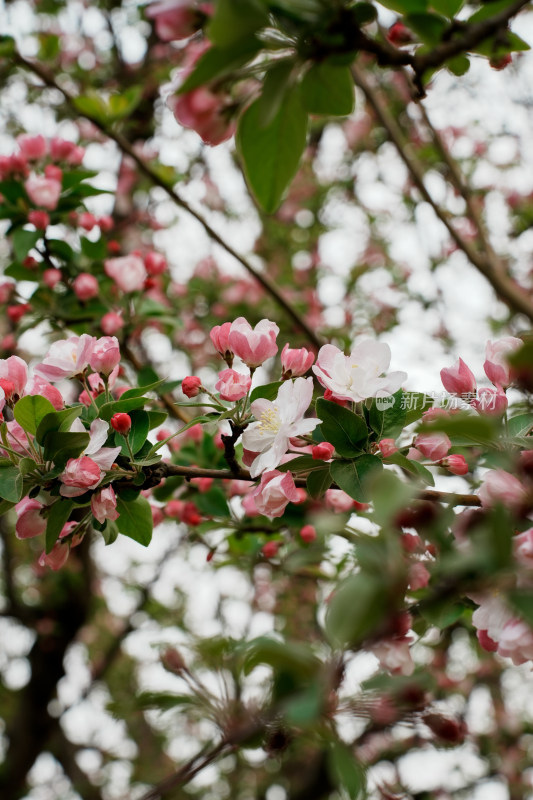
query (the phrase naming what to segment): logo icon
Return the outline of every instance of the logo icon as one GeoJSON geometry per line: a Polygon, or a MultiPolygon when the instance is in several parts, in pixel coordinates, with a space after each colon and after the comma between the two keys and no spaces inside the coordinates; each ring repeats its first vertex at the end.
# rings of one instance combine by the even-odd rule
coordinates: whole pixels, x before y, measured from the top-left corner
{"type": "Polygon", "coordinates": [[[376,397],[376,406],[378,410],[383,412],[390,408],[394,405],[395,400],[394,396],[390,395],[385,395],[387,396],[382,396],[376,397]]]}

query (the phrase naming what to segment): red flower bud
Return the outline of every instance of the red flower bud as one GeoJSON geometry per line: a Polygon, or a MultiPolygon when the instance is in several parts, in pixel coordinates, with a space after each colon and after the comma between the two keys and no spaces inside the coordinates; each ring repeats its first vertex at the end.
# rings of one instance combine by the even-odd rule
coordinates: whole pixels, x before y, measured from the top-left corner
{"type": "Polygon", "coordinates": [[[300,536],[302,540],[306,543],[310,543],[316,540],[317,536],[316,529],[311,525],[309,524],[302,527],[300,531],[300,536]]]}
{"type": "Polygon", "coordinates": [[[185,395],[190,398],[196,397],[200,393],[201,385],[201,379],[196,376],[187,376],[182,382],[182,390],[185,395]]]}
{"type": "Polygon", "coordinates": [[[312,458],[316,460],[328,460],[332,458],[335,449],[333,445],[328,442],[322,442],[312,447],[312,458]]]}
{"type": "Polygon", "coordinates": [[[117,413],[112,416],[110,422],[112,428],[123,436],[127,436],[131,429],[132,422],[131,421],[131,417],[126,413],[117,413]]]}

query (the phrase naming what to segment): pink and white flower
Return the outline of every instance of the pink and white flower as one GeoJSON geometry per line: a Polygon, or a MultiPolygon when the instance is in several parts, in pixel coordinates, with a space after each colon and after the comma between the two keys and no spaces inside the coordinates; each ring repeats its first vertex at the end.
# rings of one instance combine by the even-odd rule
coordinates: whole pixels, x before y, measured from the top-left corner
{"type": "Polygon", "coordinates": [[[486,345],[486,359],[484,363],[484,369],[485,373],[491,382],[496,386],[502,388],[506,388],[511,383],[510,374],[510,368],[507,357],[523,346],[522,340],[515,337],[509,336],[494,342],[489,340],[486,345]]]}
{"type": "Polygon", "coordinates": [[[49,211],[55,210],[58,204],[62,188],[60,182],[54,179],[41,176],[31,176],[26,180],[24,185],[28,196],[30,200],[34,205],[42,207],[49,211]]]}
{"type": "Polygon", "coordinates": [[[389,345],[369,340],[364,340],[354,347],[349,357],[332,344],[325,345],[320,349],[313,371],[321,384],[337,400],[360,402],[370,397],[389,395],[397,391],[408,375],[404,372],[392,372],[382,378],[390,365],[391,353],[389,345]]]}
{"type": "Polygon", "coordinates": [[[273,518],[282,516],[287,504],[291,501],[296,503],[299,499],[299,494],[294,482],[293,476],[290,472],[282,473],[276,470],[272,470],[264,473],[261,478],[261,483],[251,492],[249,496],[254,499],[256,508],[260,513],[272,519],[273,518]]]}
{"type": "Polygon", "coordinates": [[[83,334],[79,336],[73,336],[52,344],[44,360],[35,366],[35,372],[47,380],[54,381],[73,377],[83,372],[89,364],[96,339],[88,334],[83,334]]]}
{"type": "Polygon", "coordinates": [[[102,524],[106,519],[113,520],[118,519],[119,515],[116,509],[117,502],[115,493],[111,485],[102,488],[99,492],[92,495],[91,500],[91,510],[94,517],[102,524]]]}
{"type": "Polygon", "coordinates": [[[219,374],[219,379],[215,386],[216,389],[220,394],[221,399],[231,402],[234,402],[246,396],[251,386],[252,381],[250,376],[244,374],[232,369],[224,369],[219,374]]]}
{"type": "Polygon", "coordinates": [[[450,393],[460,395],[476,393],[476,381],[475,376],[463,360],[460,358],[452,367],[444,368],[440,371],[441,380],[445,389],[450,393]]]}
{"type": "Polygon", "coordinates": [[[294,381],[287,381],[281,386],[274,402],[261,398],[252,403],[251,409],[257,421],[248,426],[242,437],[242,442],[245,449],[259,454],[251,464],[250,473],[252,477],[256,477],[265,471],[274,469],[281,461],[288,449],[290,439],[311,432],[322,421],[315,418],[303,418],[311,402],[313,393],[313,378],[298,378],[294,381]]]}
{"type": "Polygon", "coordinates": [[[279,351],[276,342],[276,338],[279,332],[278,326],[273,322],[263,318],[253,329],[245,317],[238,317],[231,325],[229,332],[228,341],[230,350],[241,359],[249,368],[255,368],[261,365],[264,361],[273,356],[279,351]]]}
{"type": "Polygon", "coordinates": [[[74,497],[82,495],[87,491],[95,488],[100,482],[102,475],[100,468],[89,456],[82,456],[77,458],[72,458],[67,461],[64,472],[58,477],[62,484],[60,488],[60,494],[65,497],[74,497]]]}
{"type": "Polygon", "coordinates": [[[141,290],[144,286],[147,275],[146,269],[143,261],[139,256],[131,255],[111,259],[107,259],[104,263],[104,268],[106,273],[124,293],[128,293],[141,290]]]}
{"type": "Polygon", "coordinates": [[[315,356],[313,352],[309,351],[305,348],[291,349],[288,343],[284,347],[281,354],[282,375],[283,379],[293,378],[303,376],[310,368],[315,360],[315,356]]]}
{"type": "Polygon", "coordinates": [[[433,461],[438,461],[444,458],[451,448],[451,442],[448,436],[444,433],[427,433],[425,434],[419,434],[416,438],[414,443],[417,449],[427,458],[433,461]]]}
{"type": "Polygon", "coordinates": [[[120,361],[120,352],[119,343],[116,337],[112,336],[105,336],[97,339],[94,343],[93,349],[90,356],[89,363],[93,370],[103,375],[109,375],[118,365],[120,361]]]}
{"type": "Polygon", "coordinates": [[[481,502],[484,507],[490,507],[499,502],[504,504],[515,510],[519,509],[526,499],[526,490],[520,481],[513,475],[503,470],[489,470],[483,477],[483,482],[478,492],[481,502]]]}
{"type": "Polygon", "coordinates": [[[15,511],[17,515],[17,520],[15,529],[17,538],[21,539],[32,538],[39,535],[45,531],[47,523],[45,519],[39,512],[45,507],[37,500],[25,496],[20,502],[15,505],[15,511]]]}

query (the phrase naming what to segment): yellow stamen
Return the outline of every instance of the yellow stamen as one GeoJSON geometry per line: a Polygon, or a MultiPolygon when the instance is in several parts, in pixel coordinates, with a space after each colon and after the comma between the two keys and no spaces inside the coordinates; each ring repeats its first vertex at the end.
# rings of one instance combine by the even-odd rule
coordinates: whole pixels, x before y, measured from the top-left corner
{"type": "Polygon", "coordinates": [[[278,410],[274,408],[273,409],[269,409],[263,412],[259,420],[258,428],[261,436],[266,432],[276,433],[279,431],[281,424],[279,417],[278,410]]]}

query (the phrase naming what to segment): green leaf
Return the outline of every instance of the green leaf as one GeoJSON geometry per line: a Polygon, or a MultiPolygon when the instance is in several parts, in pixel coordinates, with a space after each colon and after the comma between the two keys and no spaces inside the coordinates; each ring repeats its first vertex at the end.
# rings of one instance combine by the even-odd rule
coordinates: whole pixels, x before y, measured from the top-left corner
{"type": "Polygon", "coordinates": [[[513,589],[508,594],[508,598],[510,602],[520,614],[523,619],[530,625],[533,625],[533,592],[528,591],[521,589],[513,589]]]}
{"type": "Polygon", "coordinates": [[[43,444],[45,436],[49,433],[55,431],[68,431],[75,419],[81,415],[84,408],[82,404],[59,411],[55,411],[47,414],[41,419],[36,431],[36,439],[39,444],[43,444]]]}
{"type": "Polygon", "coordinates": [[[163,424],[167,420],[168,416],[167,412],[161,411],[149,411],[147,413],[149,421],[149,429],[151,430],[163,424]]]}
{"type": "Polygon", "coordinates": [[[30,251],[42,237],[42,231],[32,231],[20,228],[14,231],[12,238],[13,250],[17,261],[22,262],[26,257],[30,251]]]}
{"type": "Polygon", "coordinates": [[[364,769],[351,750],[345,745],[339,742],[334,742],[328,752],[328,767],[330,775],[335,785],[344,790],[351,800],[362,800],[366,795],[366,779],[364,769]]]}
{"type": "Polygon", "coordinates": [[[63,527],[67,521],[74,506],[74,502],[68,498],[59,498],[51,507],[50,512],[47,518],[46,537],[46,552],[49,553],[52,549],[63,527]]]}
{"type": "Polygon", "coordinates": [[[0,35],[0,58],[11,57],[16,51],[16,43],[12,36],[5,35],[0,35]]]}
{"type": "Polygon", "coordinates": [[[377,18],[378,14],[376,7],[372,3],[366,2],[357,2],[351,9],[354,18],[358,25],[361,26],[374,22],[377,18]]]}
{"type": "Polygon", "coordinates": [[[407,412],[405,407],[404,394],[402,390],[398,390],[395,394],[388,397],[373,399],[369,414],[369,422],[372,428],[376,433],[379,439],[389,437],[395,438],[401,431],[406,423],[407,412]],[[385,405],[390,401],[391,405],[385,405]]]}
{"type": "MultiPolygon", "coordinates": [[[[459,412],[449,417],[437,417],[429,423],[423,425],[420,430],[422,432],[433,432],[437,431],[445,433],[451,438],[457,440],[464,441],[468,444],[476,443],[485,445],[494,442],[498,434],[497,423],[489,417],[459,412]]],[[[454,444],[459,444],[459,441],[455,441],[454,444]]]]}
{"type": "Polygon", "coordinates": [[[293,59],[278,62],[268,70],[263,81],[263,88],[258,102],[259,106],[258,117],[261,129],[272,123],[274,119],[280,110],[285,94],[290,86],[289,82],[295,63],[293,59]]]}
{"type": "Polygon", "coordinates": [[[246,37],[228,48],[213,46],[206,51],[195,64],[194,68],[179,88],[178,94],[183,94],[208,83],[215,79],[219,79],[230,72],[243,66],[254,57],[262,47],[261,42],[254,37],[246,37]]]}
{"type": "Polygon", "coordinates": [[[309,725],[317,720],[322,712],[324,701],[323,690],[320,684],[314,682],[309,688],[293,697],[285,704],[284,716],[288,724],[298,726],[309,725]]]}
{"type": "Polygon", "coordinates": [[[311,455],[303,455],[291,459],[291,460],[279,465],[275,468],[279,471],[284,472],[290,471],[293,473],[302,472],[306,472],[310,470],[322,468],[323,464],[320,460],[313,459],[311,455]]]}
{"type": "Polygon", "coordinates": [[[285,95],[279,111],[269,125],[261,127],[261,114],[260,99],[251,104],[241,117],[238,127],[236,141],[239,154],[243,162],[244,172],[255,199],[266,213],[273,213],[280,204],[284,193],[297,171],[306,144],[307,128],[307,113],[301,104],[299,93],[293,89],[285,95]]]}
{"type": "Polygon", "coordinates": [[[258,399],[263,398],[272,401],[276,398],[282,382],[278,381],[256,387],[250,394],[250,402],[253,402],[258,399]]]}
{"type": "Polygon", "coordinates": [[[51,431],[45,436],[43,441],[44,449],[44,456],[45,460],[53,461],[56,466],[62,466],[71,458],[78,458],[90,442],[90,433],[74,432],[61,432],[51,431]]]}
{"type": "Polygon", "coordinates": [[[446,66],[453,74],[457,76],[461,76],[467,73],[470,68],[470,61],[468,57],[464,55],[459,55],[451,59],[446,62],[446,66]]]}
{"type": "Polygon", "coordinates": [[[509,436],[526,436],[533,428],[533,414],[527,413],[510,418],[508,422],[509,436]]]}
{"type": "Polygon", "coordinates": [[[426,484],[434,486],[434,478],[432,473],[428,469],[418,462],[407,458],[404,454],[398,452],[392,454],[383,460],[387,463],[395,464],[414,476],[420,477],[426,484]]]}
{"type": "Polygon", "coordinates": [[[20,399],[15,405],[13,411],[15,419],[27,433],[35,435],[38,427],[41,421],[47,414],[56,412],[54,407],[49,400],[42,396],[38,395],[29,395],[20,399]]]}
{"type": "Polygon", "coordinates": [[[132,112],[139,104],[142,98],[143,88],[140,86],[133,86],[122,91],[118,94],[114,94],[109,97],[108,104],[109,111],[108,115],[108,119],[115,120],[119,120],[129,116],[132,112]]]}
{"type": "Polygon", "coordinates": [[[307,476],[307,490],[310,496],[314,499],[320,498],[330,487],[333,481],[330,472],[329,466],[312,472],[307,476]]]}
{"type": "Polygon", "coordinates": [[[17,503],[21,500],[23,493],[23,475],[20,469],[10,461],[3,458],[0,462],[0,498],[12,503],[17,503]]]}
{"type": "Polygon", "coordinates": [[[370,635],[377,631],[385,618],[390,614],[389,601],[385,584],[385,575],[372,575],[361,572],[350,576],[339,584],[329,602],[326,615],[325,626],[328,637],[335,646],[348,646],[354,649],[359,645],[370,635]]]}
{"type": "Polygon", "coordinates": [[[81,237],[80,240],[81,249],[84,256],[92,261],[99,261],[104,259],[107,254],[107,240],[103,236],[94,242],[85,237],[81,237]]]}
{"type": "Polygon", "coordinates": [[[465,610],[466,606],[460,603],[455,602],[451,600],[444,601],[440,600],[429,605],[420,604],[419,609],[422,616],[428,623],[437,627],[441,630],[455,623],[462,615],[465,610]]]}
{"type": "Polygon", "coordinates": [[[268,17],[265,6],[258,0],[217,0],[214,14],[208,26],[207,31],[208,38],[216,45],[226,49],[237,44],[241,40],[246,38],[268,24],[268,17]]]}
{"type": "Polygon", "coordinates": [[[423,393],[415,392],[404,392],[403,395],[402,405],[404,406],[406,413],[405,425],[411,424],[421,418],[424,412],[433,406],[434,402],[432,398],[423,393]]]}
{"type": "Polygon", "coordinates": [[[267,664],[271,666],[277,671],[283,671],[292,673],[302,679],[314,675],[321,664],[308,645],[301,643],[279,641],[265,635],[245,644],[245,656],[243,668],[244,674],[248,675],[258,664],[267,664]]]}
{"type": "Polygon", "coordinates": [[[194,496],[194,503],[199,511],[208,516],[228,518],[230,516],[230,512],[226,498],[223,491],[219,487],[215,486],[205,493],[199,493],[194,496]]]}
{"type": "Polygon", "coordinates": [[[430,0],[431,6],[435,11],[451,19],[453,19],[464,3],[464,0],[430,0]]]}
{"type": "Polygon", "coordinates": [[[367,503],[370,499],[368,495],[366,486],[369,476],[381,470],[383,466],[381,461],[378,457],[371,455],[364,455],[354,460],[334,460],[330,466],[330,472],[335,483],[351,497],[358,502],[367,503]]]}
{"type": "Polygon", "coordinates": [[[420,38],[426,45],[435,46],[441,42],[444,33],[447,29],[448,23],[446,19],[436,14],[430,13],[412,13],[406,17],[405,22],[420,38]]]}
{"type": "Polygon", "coordinates": [[[428,4],[428,0],[380,0],[380,4],[387,8],[392,10],[402,15],[411,13],[424,12],[427,8],[428,4]]]}
{"type": "Polygon", "coordinates": [[[74,96],[72,100],[73,104],[80,113],[90,119],[92,118],[102,122],[106,120],[108,116],[108,107],[104,100],[93,90],[89,90],[86,95],[82,95],[74,96]]]}
{"type": "Polygon", "coordinates": [[[140,496],[133,500],[127,502],[123,500],[121,496],[117,496],[117,509],[119,516],[115,522],[120,533],[127,536],[145,547],[150,543],[152,537],[153,523],[150,505],[144,497],[140,496]]]}
{"type": "Polygon", "coordinates": [[[148,398],[135,396],[125,399],[122,396],[120,400],[105,403],[101,406],[98,417],[108,422],[115,413],[129,413],[134,410],[142,408],[148,400],[148,398]]]}
{"type": "MultiPolygon", "coordinates": [[[[149,418],[147,413],[142,410],[134,410],[129,413],[132,423],[131,429],[128,437],[130,446],[133,454],[137,454],[143,446],[147,439],[149,428],[149,418]]],[[[121,455],[129,457],[130,453],[124,436],[116,432],[115,437],[116,446],[121,446],[121,455]]]]}
{"type": "Polygon", "coordinates": [[[364,420],[353,412],[335,403],[319,398],[316,404],[317,417],[322,421],[320,426],[322,435],[326,441],[332,444],[340,455],[349,457],[359,455],[368,438],[368,430],[364,420]]]}
{"type": "Polygon", "coordinates": [[[306,73],[301,84],[302,101],[305,108],[311,114],[338,116],[347,116],[353,112],[355,103],[355,95],[354,84],[350,68],[346,66],[337,66],[324,62],[314,63],[306,73]]]}
{"type": "Polygon", "coordinates": [[[136,398],[144,396],[147,392],[151,391],[155,391],[156,389],[160,388],[164,381],[163,379],[157,379],[149,384],[142,386],[134,387],[125,391],[121,396],[121,400],[128,400],[132,398],[136,398]]]}

